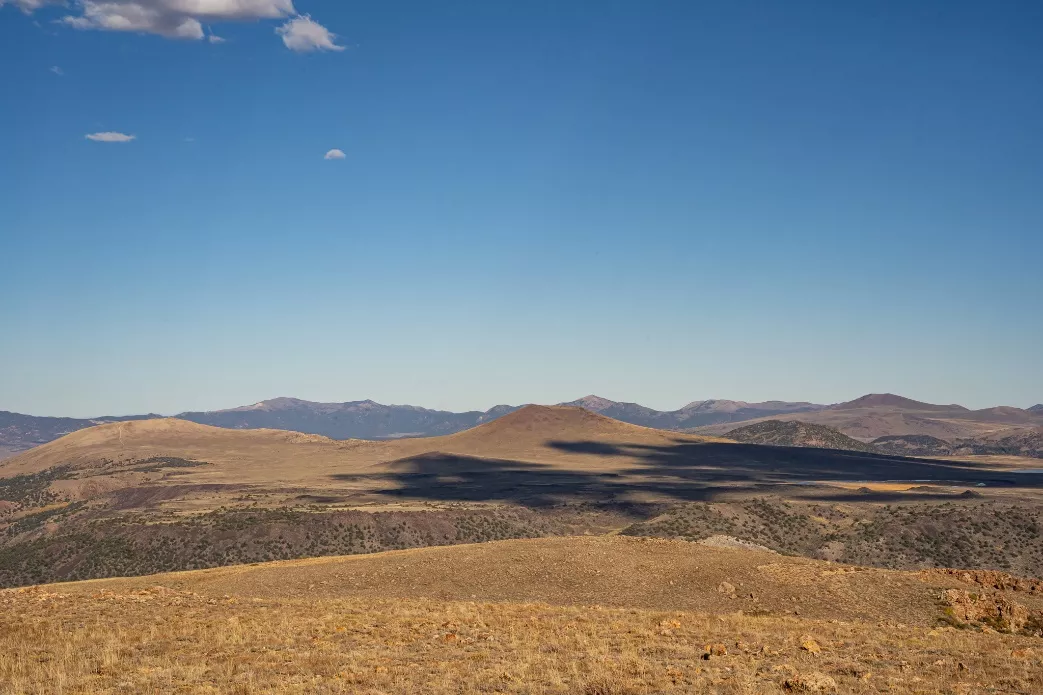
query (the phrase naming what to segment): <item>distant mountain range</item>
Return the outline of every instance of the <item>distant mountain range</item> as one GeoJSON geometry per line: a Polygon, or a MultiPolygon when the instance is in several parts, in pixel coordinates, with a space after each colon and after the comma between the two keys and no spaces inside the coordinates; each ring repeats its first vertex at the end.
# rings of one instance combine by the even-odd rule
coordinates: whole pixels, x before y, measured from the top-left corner
{"type": "MultiPolygon", "coordinates": [[[[855,400],[800,414],[777,414],[754,420],[795,420],[832,427],[848,436],[869,443],[881,437],[905,435],[925,435],[949,442],[960,439],[993,437],[1000,433],[1011,434],[1015,431],[1043,426],[1043,409],[1026,409],[1004,406],[974,410],[958,405],[943,405],[926,403],[891,394],[869,394],[855,400]]],[[[709,425],[688,430],[696,433],[722,435],[732,428],[727,425],[709,425]]]]}
{"type": "MultiPolygon", "coordinates": [[[[798,421],[833,428],[846,437],[868,443],[881,437],[928,436],[950,445],[957,440],[984,437],[996,442],[1043,426],[1043,403],[1024,410],[1005,406],[972,411],[962,406],[924,403],[892,394],[870,394],[852,401],[828,406],[809,402],[708,400],[694,401],[675,411],[658,411],[635,403],[619,402],[593,395],[558,405],[577,406],[627,423],[661,429],[720,435],[733,430],[739,422],[798,421]]],[[[283,397],[225,410],[180,413],[174,417],[202,424],[231,429],[271,428],[323,435],[335,439],[383,439],[443,435],[465,430],[514,412],[521,406],[499,405],[485,411],[452,412],[407,405],[385,405],[369,400],[334,403],[322,403],[283,397]]],[[[0,411],[0,458],[52,440],[77,430],[108,422],[138,420],[162,417],[154,414],[80,419],[32,416],[0,411]]],[[[1006,442],[1010,450],[1035,450],[1031,435],[1006,442]]],[[[893,442],[885,447],[900,448],[914,456],[915,442],[893,442]]],[[[815,436],[804,429],[796,435],[798,439],[815,436]]],[[[778,430],[776,434],[785,439],[785,432],[778,430]]]]}
{"type": "Polygon", "coordinates": [[[383,405],[370,400],[336,403],[320,403],[291,398],[278,398],[227,410],[203,412],[187,412],[175,416],[181,419],[222,428],[245,429],[267,428],[289,430],[326,436],[335,439],[386,439],[450,434],[477,426],[517,410],[518,406],[500,405],[485,411],[454,412],[428,409],[409,405],[383,405]]]}
{"type": "Polygon", "coordinates": [[[662,429],[679,430],[710,425],[738,422],[775,415],[804,413],[823,410],[826,406],[805,402],[768,401],[759,403],[727,400],[710,400],[694,401],[675,411],[658,411],[633,403],[617,402],[591,395],[580,399],[558,405],[578,406],[599,414],[633,424],[662,429]]]}
{"type": "Polygon", "coordinates": [[[59,417],[46,417],[27,415],[0,410],[0,459],[13,454],[53,440],[75,431],[94,426],[111,422],[152,419],[162,417],[156,414],[138,415],[119,417],[108,416],[86,419],[59,417]]]}

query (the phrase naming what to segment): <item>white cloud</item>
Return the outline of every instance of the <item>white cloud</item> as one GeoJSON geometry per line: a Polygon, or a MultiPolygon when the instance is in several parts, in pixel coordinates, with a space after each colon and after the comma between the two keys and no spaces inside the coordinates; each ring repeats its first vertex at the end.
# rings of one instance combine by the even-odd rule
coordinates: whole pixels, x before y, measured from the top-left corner
{"type": "Polygon", "coordinates": [[[75,29],[131,32],[155,34],[170,38],[208,41],[212,43],[223,43],[224,39],[205,30],[203,25],[220,22],[268,20],[288,20],[276,30],[287,47],[295,51],[342,51],[344,47],[336,44],[336,35],[306,15],[299,16],[292,0],[0,0],[0,6],[12,4],[28,14],[46,5],[52,4],[71,7],[70,13],[61,18],[60,22],[75,29]]]}
{"type": "Polygon", "coordinates": [[[307,52],[319,50],[341,51],[345,48],[335,43],[336,36],[320,24],[311,19],[310,15],[301,15],[291,19],[276,29],[276,33],[282,36],[283,41],[288,49],[299,52],[307,52]]]}
{"type": "Polygon", "coordinates": [[[137,136],[116,132],[97,132],[99,133],[86,134],[85,138],[96,142],[115,143],[125,143],[135,140],[137,136]]]}
{"type": "MultiPolygon", "coordinates": [[[[296,15],[292,0],[73,0],[75,12],[61,19],[64,23],[75,28],[150,33],[168,37],[201,40],[208,36],[203,30],[203,23],[230,21],[247,21],[265,19],[280,19],[296,15]]],[[[41,2],[41,0],[14,0],[18,2],[41,2]]],[[[220,42],[220,37],[209,39],[213,43],[220,42]]]]}
{"type": "Polygon", "coordinates": [[[136,2],[120,0],[82,0],[79,4],[81,15],[70,15],[63,18],[63,22],[77,29],[91,29],[159,34],[171,38],[202,39],[204,35],[201,22],[194,17],[170,8],[171,0],[143,0],[136,2]]]}
{"type": "Polygon", "coordinates": [[[49,69],[51,72],[59,76],[63,76],[64,75],[64,71],[58,66],[51,66],[49,69]]]}
{"type": "Polygon", "coordinates": [[[345,159],[346,157],[345,153],[339,149],[330,149],[324,156],[324,160],[334,160],[345,159]]]}
{"type": "Polygon", "coordinates": [[[0,7],[6,4],[11,4],[17,7],[27,14],[31,13],[47,4],[58,4],[63,0],[0,0],[0,7]]]}

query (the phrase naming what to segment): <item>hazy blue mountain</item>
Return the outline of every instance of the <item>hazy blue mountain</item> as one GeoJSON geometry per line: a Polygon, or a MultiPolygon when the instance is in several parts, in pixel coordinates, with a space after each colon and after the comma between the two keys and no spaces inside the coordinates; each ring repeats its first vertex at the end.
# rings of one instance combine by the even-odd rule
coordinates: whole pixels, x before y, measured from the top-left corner
{"type": "MultiPolygon", "coordinates": [[[[847,417],[861,417],[868,413],[879,420],[879,432],[851,435],[865,439],[894,434],[896,429],[876,416],[880,413],[911,413],[932,418],[953,418],[1031,426],[1043,422],[1043,404],[1024,410],[1006,406],[973,411],[958,405],[933,405],[890,394],[869,394],[853,401],[828,406],[804,402],[771,401],[751,402],[717,399],[694,401],[675,411],[660,411],[630,402],[619,402],[593,395],[560,404],[579,407],[635,425],[672,430],[688,430],[701,427],[721,430],[729,424],[767,418],[792,419],[795,414],[844,430],[847,417]]],[[[371,400],[325,403],[282,397],[224,410],[179,413],[176,417],[211,426],[239,429],[272,428],[318,434],[337,439],[382,439],[450,434],[479,425],[517,410],[519,406],[499,405],[485,411],[452,412],[407,405],[384,405],[371,400]]],[[[42,444],[79,429],[107,422],[162,417],[155,414],[90,418],[43,417],[0,411],[0,457],[42,444]]],[[[891,442],[893,448],[916,449],[917,442],[891,442]]],[[[1031,443],[1009,443],[1011,449],[1031,450],[1031,443]]]]}
{"type": "Polygon", "coordinates": [[[106,416],[95,418],[78,418],[35,416],[0,410],[0,459],[5,454],[9,455],[51,441],[74,431],[109,422],[156,418],[161,416],[155,414],[124,416],[106,416]]]}
{"type": "Polygon", "coordinates": [[[175,417],[211,426],[238,429],[272,428],[324,435],[336,439],[383,439],[416,436],[432,436],[454,433],[489,421],[518,409],[514,406],[500,405],[486,411],[472,411],[461,413],[428,409],[409,405],[384,405],[368,400],[339,403],[321,403],[283,397],[227,410],[181,413],[175,417]]]}
{"type": "Polygon", "coordinates": [[[803,402],[770,401],[758,403],[727,400],[711,400],[695,401],[675,411],[658,411],[633,403],[617,402],[594,395],[590,395],[577,400],[560,404],[583,407],[597,413],[633,424],[664,429],[680,429],[724,423],[737,422],[774,415],[816,411],[827,406],[803,402]]]}

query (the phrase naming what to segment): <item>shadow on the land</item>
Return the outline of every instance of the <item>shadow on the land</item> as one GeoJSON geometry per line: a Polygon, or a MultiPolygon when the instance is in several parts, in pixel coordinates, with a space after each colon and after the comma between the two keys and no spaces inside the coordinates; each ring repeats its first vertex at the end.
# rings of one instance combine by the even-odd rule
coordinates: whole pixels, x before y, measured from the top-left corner
{"type": "MultiPolygon", "coordinates": [[[[444,501],[512,501],[532,507],[543,507],[570,501],[607,502],[643,487],[630,481],[628,476],[617,472],[601,473],[566,470],[545,465],[509,460],[453,455],[434,452],[396,461],[392,465],[393,472],[372,475],[334,474],[333,479],[346,482],[383,480],[390,484],[377,492],[386,496],[444,501]]],[[[705,501],[722,491],[714,486],[690,482],[671,487],[667,497],[692,501],[705,501]]],[[[654,483],[655,490],[663,495],[666,487],[654,483]]]]}
{"type": "Polygon", "coordinates": [[[764,492],[784,486],[806,486],[799,494],[804,499],[820,501],[877,501],[959,499],[959,495],[924,491],[905,492],[844,490],[827,486],[831,482],[897,482],[941,484],[964,488],[980,486],[1043,488],[1043,474],[996,472],[971,463],[906,458],[837,450],[676,440],[675,444],[663,446],[609,444],[590,441],[549,441],[546,446],[558,451],[600,458],[625,458],[629,464],[608,474],[511,460],[482,458],[434,452],[392,462],[391,472],[371,475],[334,474],[338,481],[374,482],[385,481],[389,484],[378,492],[386,496],[444,501],[511,501],[538,507],[569,501],[614,501],[636,493],[681,501],[709,501],[724,492],[764,492]]]}

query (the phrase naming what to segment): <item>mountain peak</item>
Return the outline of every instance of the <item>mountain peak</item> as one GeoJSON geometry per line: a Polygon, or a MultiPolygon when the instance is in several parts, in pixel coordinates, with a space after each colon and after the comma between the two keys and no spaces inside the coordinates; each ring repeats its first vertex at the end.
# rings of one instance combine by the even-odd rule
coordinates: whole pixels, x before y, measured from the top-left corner
{"type": "Polygon", "coordinates": [[[672,436],[676,433],[663,432],[624,422],[592,411],[581,406],[563,405],[548,406],[542,405],[526,405],[489,423],[452,435],[458,441],[509,442],[514,446],[546,446],[548,441],[584,441],[601,439],[606,437],[623,439],[645,436],[650,432],[656,432],[662,436],[672,436]]]}
{"type": "Polygon", "coordinates": [[[722,399],[706,399],[708,400],[694,401],[684,406],[680,411],[695,412],[734,412],[743,408],[751,407],[749,403],[742,401],[738,401],[722,399]]]}
{"type": "Polygon", "coordinates": [[[562,406],[571,406],[584,408],[591,411],[600,412],[613,406],[618,404],[617,402],[592,394],[574,401],[558,404],[562,406]]]}
{"type": "Polygon", "coordinates": [[[940,405],[921,402],[891,393],[874,393],[865,395],[854,400],[836,405],[833,409],[842,410],[864,408],[889,408],[918,411],[957,410],[968,410],[962,406],[956,405],[940,405]]]}
{"type": "Polygon", "coordinates": [[[1043,413],[1043,403],[1041,403],[1026,409],[1030,412],[1037,413],[1043,413]]]}
{"type": "Polygon", "coordinates": [[[236,412],[259,411],[267,411],[278,410],[297,407],[304,405],[314,405],[310,402],[291,397],[278,397],[270,399],[264,400],[250,405],[241,406],[217,412],[236,412]]]}

